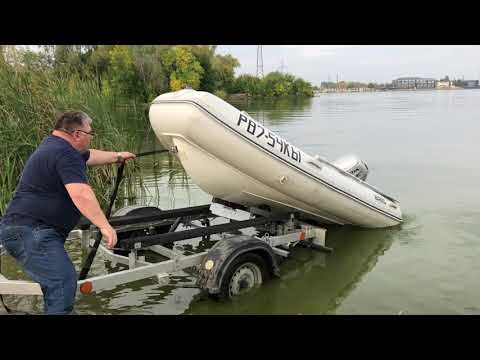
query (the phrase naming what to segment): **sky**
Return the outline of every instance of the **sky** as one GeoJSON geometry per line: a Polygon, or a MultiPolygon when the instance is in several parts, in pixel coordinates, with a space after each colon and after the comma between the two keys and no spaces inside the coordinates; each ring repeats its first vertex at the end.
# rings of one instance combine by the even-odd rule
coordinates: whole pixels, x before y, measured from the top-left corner
{"type": "MultiPolygon", "coordinates": [[[[337,75],[339,81],[351,81],[384,83],[400,77],[413,76],[441,79],[448,75],[450,79],[478,80],[480,76],[480,45],[474,45],[332,45],[263,45],[262,51],[263,55],[264,73],[281,70],[283,61],[283,71],[304,79],[317,86],[323,81],[336,81],[337,75]]],[[[257,45],[218,45],[217,54],[230,54],[238,59],[241,65],[236,71],[236,76],[245,73],[256,74],[257,54],[257,45]]]]}

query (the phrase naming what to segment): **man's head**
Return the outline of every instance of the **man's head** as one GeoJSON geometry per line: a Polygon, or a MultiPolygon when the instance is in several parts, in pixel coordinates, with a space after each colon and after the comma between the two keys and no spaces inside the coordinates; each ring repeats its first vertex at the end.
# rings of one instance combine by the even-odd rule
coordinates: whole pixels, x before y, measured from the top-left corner
{"type": "Polygon", "coordinates": [[[92,120],[87,114],[79,111],[71,111],[60,113],[57,117],[54,129],[55,130],[54,134],[58,135],[70,142],[73,147],[80,151],[88,149],[93,134],[91,126],[92,120]],[[64,134],[67,136],[62,136],[64,134]]]}

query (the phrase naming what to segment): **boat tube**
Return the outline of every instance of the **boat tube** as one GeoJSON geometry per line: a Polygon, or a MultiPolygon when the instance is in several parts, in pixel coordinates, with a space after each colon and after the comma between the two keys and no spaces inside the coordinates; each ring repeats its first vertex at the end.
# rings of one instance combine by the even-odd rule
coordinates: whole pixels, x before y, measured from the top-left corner
{"type": "Polygon", "coordinates": [[[268,206],[273,210],[283,212],[300,212],[302,216],[322,224],[348,224],[370,228],[378,228],[399,225],[402,221],[402,214],[398,201],[365,182],[368,172],[367,164],[354,155],[343,157],[331,163],[319,156],[311,156],[276,134],[244,112],[210,93],[187,89],[160,95],[152,103],[149,110],[150,123],[158,139],[166,149],[173,150],[187,173],[198,186],[215,198],[245,206],[268,206]]]}

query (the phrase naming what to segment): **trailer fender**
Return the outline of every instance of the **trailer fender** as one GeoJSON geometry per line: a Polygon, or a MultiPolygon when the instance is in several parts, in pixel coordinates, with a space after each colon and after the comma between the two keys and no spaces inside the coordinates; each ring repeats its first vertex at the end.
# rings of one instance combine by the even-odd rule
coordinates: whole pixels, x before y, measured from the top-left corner
{"type": "Polygon", "coordinates": [[[202,289],[207,289],[210,294],[219,294],[223,278],[230,264],[240,255],[250,252],[255,253],[263,258],[267,264],[270,275],[278,277],[281,273],[277,263],[276,256],[270,246],[264,242],[251,236],[243,235],[236,235],[219,241],[209,250],[208,254],[204,257],[200,266],[198,280],[198,286],[202,289]]]}

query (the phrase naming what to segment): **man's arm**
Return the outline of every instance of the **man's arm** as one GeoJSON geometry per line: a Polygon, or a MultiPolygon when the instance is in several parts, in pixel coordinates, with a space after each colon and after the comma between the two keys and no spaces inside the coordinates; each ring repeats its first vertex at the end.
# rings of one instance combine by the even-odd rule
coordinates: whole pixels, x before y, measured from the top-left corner
{"type": "Polygon", "coordinates": [[[93,191],[88,184],[80,183],[70,183],[65,185],[65,187],[75,205],[82,214],[98,227],[103,236],[106,238],[108,247],[111,248],[115,246],[117,239],[116,231],[112,228],[101,209],[99,204],[93,191]]]}
{"type": "Polygon", "coordinates": [[[85,163],[89,166],[95,166],[111,164],[123,161],[126,161],[135,158],[135,154],[128,152],[111,152],[93,149],[90,149],[90,155],[88,161],[85,163]],[[119,154],[121,158],[119,161],[119,154]]]}

